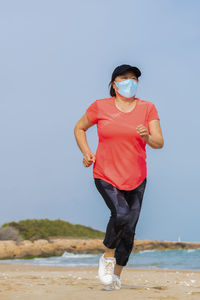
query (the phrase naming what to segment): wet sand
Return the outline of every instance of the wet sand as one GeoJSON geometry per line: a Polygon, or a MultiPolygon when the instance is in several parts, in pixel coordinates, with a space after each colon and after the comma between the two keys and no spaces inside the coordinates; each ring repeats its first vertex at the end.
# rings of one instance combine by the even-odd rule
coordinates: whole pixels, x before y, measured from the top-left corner
{"type": "Polygon", "coordinates": [[[45,266],[15,265],[4,263],[0,263],[0,300],[14,300],[12,299],[29,300],[37,299],[46,300],[59,300],[63,299],[82,300],[98,300],[115,298],[115,300],[122,299],[131,300],[144,299],[200,299],[200,271],[182,270],[141,269],[129,269],[125,267],[121,275],[122,283],[122,287],[120,290],[106,291],[105,286],[101,284],[97,276],[98,267],[86,268],[77,268],[55,267],[45,266]]]}

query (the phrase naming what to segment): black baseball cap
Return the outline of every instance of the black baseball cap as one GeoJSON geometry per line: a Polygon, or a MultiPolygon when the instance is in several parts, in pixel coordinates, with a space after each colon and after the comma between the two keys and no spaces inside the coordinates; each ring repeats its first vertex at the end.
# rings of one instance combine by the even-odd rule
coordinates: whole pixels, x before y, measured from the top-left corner
{"type": "Polygon", "coordinates": [[[137,67],[125,64],[123,64],[115,68],[112,74],[112,80],[113,82],[115,78],[120,75],[126,71],[131,71],[135,74],[137,78],[141,76],[141,72],[137,67]]]}

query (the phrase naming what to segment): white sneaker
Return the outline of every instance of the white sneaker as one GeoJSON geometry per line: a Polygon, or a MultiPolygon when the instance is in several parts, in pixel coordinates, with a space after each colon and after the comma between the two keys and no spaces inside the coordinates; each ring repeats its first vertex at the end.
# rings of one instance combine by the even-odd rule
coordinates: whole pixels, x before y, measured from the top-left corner
{"type": "Polygon", "coordinates": [[[121,287],[121,280],[117,275],[113,274],[112,288],[115,289],[120,289],[121,287]]]}
{"type": "Polygon", "coordinates": [[[114,274],[113,273],[113,278],[112,283],[106,286],[106,290],[109,291],[113,290],[117,289],[116,290],[121,288],[121,279],[117,276],[114,274]]]}
{"type": "Polygon", "coordinates": [[[112,283],[113,277],[114,266],[116,262],[116,261],[115,257],[104,257],[104,254],[100,257],[99,262],[98,276],[100,280],[103,284],[108,285],[112,283]]]}

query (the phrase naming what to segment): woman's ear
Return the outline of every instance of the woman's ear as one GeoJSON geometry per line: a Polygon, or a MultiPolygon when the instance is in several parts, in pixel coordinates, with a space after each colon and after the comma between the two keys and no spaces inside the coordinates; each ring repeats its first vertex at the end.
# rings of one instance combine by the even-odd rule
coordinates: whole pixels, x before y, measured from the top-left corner
{"type": "Polygon", "coordinates": [[[118,91],[118,87],[116,85],[114,81],[112,84],[113,89],[118,91]]]}

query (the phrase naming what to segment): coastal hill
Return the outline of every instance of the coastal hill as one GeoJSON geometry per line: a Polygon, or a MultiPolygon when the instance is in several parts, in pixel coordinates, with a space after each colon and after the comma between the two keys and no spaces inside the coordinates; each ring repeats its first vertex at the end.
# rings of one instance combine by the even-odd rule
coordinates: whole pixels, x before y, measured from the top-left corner
{"type": "MultiPolygon", "coordinates": [[[[65,252],[78,253],[91,253],[96,254],[105,252],[105,247],[102,242],[105,235],[104,232],[82,225],[74,225],[68,222],[60,220],[56,220],[40,219],[42,220],[33,219],[31,220],[25,220],[3,224],[0,230],[0,259],[19,258],[44,257],[57,255],[61,255],[65,252]]],[[[139,240],[135,239],[134,242],[133,252],[148,250],[160,250],[158,251],[177,249],[200,249],[200,242],[183,242],[148,240],[139,240]]]]}
{"type": "Polygon", "coordinates": [[[18,237],[21,237],[21,239],[31,240],[32,241],[40,239],[47,239],[47,241],[50,237],[85,238],[104,238],[105,233],[99,230],[96,230],[90,227],[78,224],[73,224],[69,222],[58,219],[54,220],[44,219],[25,219],[27,220],[22,220],[18,222],[11,222],[3,224],[0,230],[0,241],[1,239],[1,230],[6,227],[13,228],[18,231],[18,237]]]}

